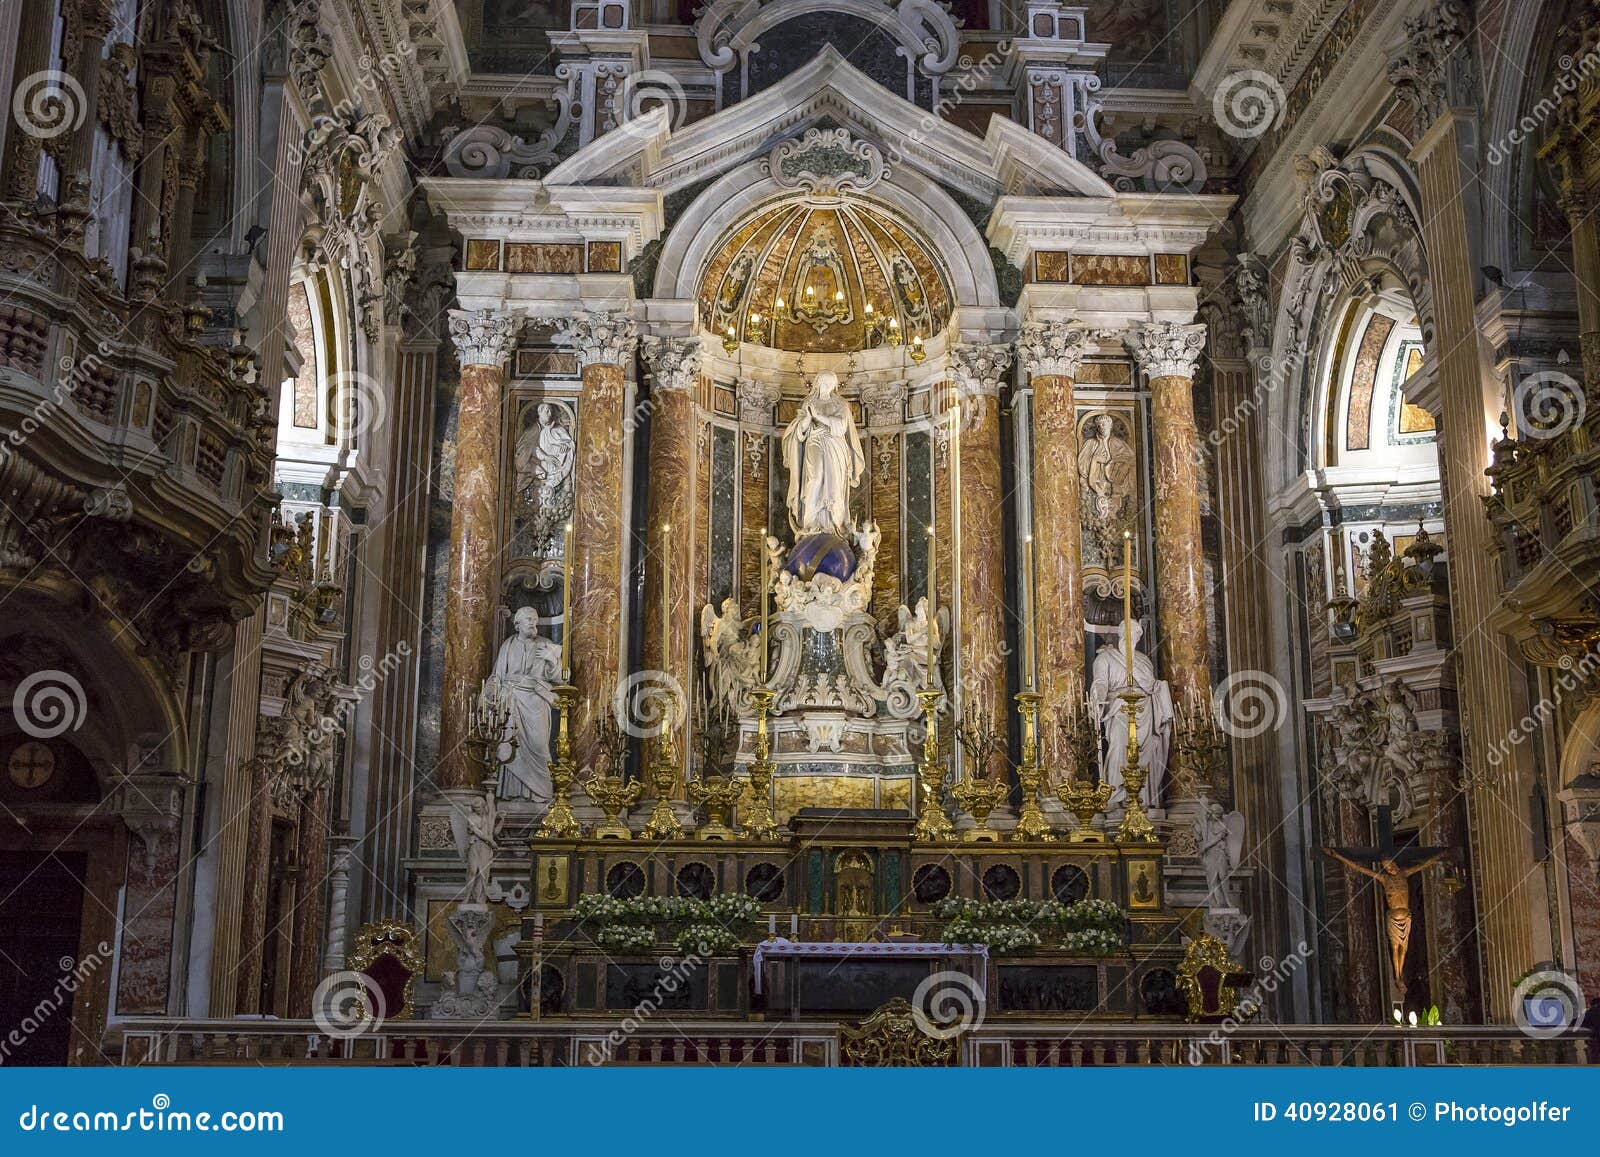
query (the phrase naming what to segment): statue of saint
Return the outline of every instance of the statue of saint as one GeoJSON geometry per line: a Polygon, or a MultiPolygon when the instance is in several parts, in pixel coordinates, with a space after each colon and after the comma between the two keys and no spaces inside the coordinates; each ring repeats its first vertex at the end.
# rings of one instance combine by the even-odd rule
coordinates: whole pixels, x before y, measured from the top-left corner
{"type": "Polygon", "coordinates": [[[1091,533],[1085,545],[1090,551],[1090,564],[1098,560],[1105,566],[1113,559],[1115,542],[1121,539],[1116,524],[1125,503],[1132,497],[1136,458],[1133,448],[1122,435],[1114,416],[1102,413],[1092,418],[1078,455],[1078,462],[1085,526],[1091,533]]]}
{"type": "Polygon", "coordinates": [[[498,813],[495,790],[487,785],[481,793],[473,793],[462,803],[453,803],[450,818],[452,830],[458,853],[466,866],[466,880],[462,898],[464,904],[481,906],[487,904],[491,873],[497,852],[497,840],[504,820],[498,813]]]}
{"type": "Polygon", "coordinates": [[[811,392],[781,437],[785,464],[790,476],[786,502],[795,534],[829,533],[847,538],[850,524],[849,493],[859,483],[866,464],[860,438],[850,407],[838,393],[839,382],[835,373],[824,371],[815,378],[811,392]]]}
{"type": "Polygon", "coordinates": [[[504,642],[497,656],[492,677],[494,683],[509,700],[517,744],[512,759],[501,768],[497,792],[501,798],[526,799],[547,807],[553,795],[549,766],[554,686],[560,681],[560,645],[538,634],[538,613],[531,607],[522,607],[514,615],[515,633],[504,642]]]}
{"type": "Polygon", "coordinates": [[[1143,631],[1136,620],[1116,632],[1116,646],[1104,645],[1095,653],[1089,703],[1099,722],[1107,750],[1102,765],[1103,781],[1114,786],[1113,807],[1123,796],[1123,770],[1126,764],[1126,745],[1128,730],[1127,705],[1121,697],[1129,682],[1124,653],[1124,630],[1131,630],[1134,648],[1132,677],[1144,700],[1138,710],[1139,765],[1147,771],[1141,795],[1146,807],[1157,807],[1166,768],[1174,711],[1169,684],[1157,677],[1152,659],[1136,649],[1143,631]]]}
{"type": "Polygon", "coordinates": [[[525,430],[518,439],[515,451],[515,478],[525,500],[531,504],[555,505],[553,500],[565,486],[572,469],[575,452],[575,441],[557,406],[545,401],[536,410],[537,423],[525,430]]]}

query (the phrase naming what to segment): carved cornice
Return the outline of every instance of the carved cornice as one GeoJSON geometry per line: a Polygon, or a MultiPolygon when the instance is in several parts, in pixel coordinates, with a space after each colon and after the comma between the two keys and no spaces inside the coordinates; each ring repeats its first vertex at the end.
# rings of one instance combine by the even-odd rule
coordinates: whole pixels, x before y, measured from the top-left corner
{"type": "Polygon", "coordinates": [[[976,343],[954,346],[951,350],[951,372],[961,393],[970,396],[994,397],[998,395],[1003,380],[1012,362],[1012,352],[1009,346],[997,343],[976,343]]]}
{"type": "Polygon", "coordinates": [[[643,340],[644,356],[649,363],[656,388],[662,390],[688,391],[694,386],[700,375],[702,350],[701,344],[697,339],[689,338],[672,339],[652,337],[643,340]]]}
{"type": "Polygon", "coordinates": [[[456,349],[459,363],[464,367],[471,365],[503,368],[508,363],[515,348],[523,319],[514,313],[488,310],[475,311],[451,310],[449,316],[449,335],[456,349]]]}
{"type": "Polygon", "coordinates": [[[1143,371],[1152,379],[1172,377],[1192,378],[1205,344],[1207,327],[1203,324],[1183,324],[1167,322],[1151,322],[1125,334],[1126,344],[1143,371]]]}
{"type": "Polygon", "coordinates": [[[1075,378],[1082,358],[1087,351],[1090,343],[1089,331],[1080,325],[1066,323],[1029,322],[1025,324],[1016,343],[1017,364],[1031,377],[1056,376],[1075,378]]]}
{"type": "Polygon", "coordinates": [[[631,359],[638,340],[635,321],[625,313],[606,311],[583,311],[557,321],[556,337],[559,342],[571,346],[577,355],[580,370],[593,365],[626,365],[631,359]]]}

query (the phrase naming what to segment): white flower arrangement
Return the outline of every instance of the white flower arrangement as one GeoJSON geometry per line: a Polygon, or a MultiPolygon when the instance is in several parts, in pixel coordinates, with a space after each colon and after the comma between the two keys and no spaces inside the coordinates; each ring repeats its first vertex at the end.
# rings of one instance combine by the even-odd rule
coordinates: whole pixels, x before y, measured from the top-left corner
{"type": "Polygon", "coordinates": [[[946,944],[983,943],[995,954],[1009,954],[1029,951],[1041,947],[1049,936],[1071,954],[1098,956],[1114,954],[1122,949],[1126,917],[1122,910],[1109,901],[1086,899],[1065,906],[1054,900],[1040,901],[1020,899],[992,901],[952,898],[940,902],[933,909],[935,915],[948,921],[941,937],[946,944]]]}

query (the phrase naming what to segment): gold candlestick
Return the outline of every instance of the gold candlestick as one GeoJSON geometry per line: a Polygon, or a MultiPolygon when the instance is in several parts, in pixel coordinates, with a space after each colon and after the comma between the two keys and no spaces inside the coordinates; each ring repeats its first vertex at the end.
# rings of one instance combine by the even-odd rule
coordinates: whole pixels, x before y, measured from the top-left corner
{"type": "Polygon", "coordinates": [[[574,527],[571,521],[565,524],[563,564],[561,663],[561,676],[564,683],[571,683],[570,648],[571,624],[571,588],[573,537],[574,527]]]}
{"type": "Polygon", "coordinates": [[[671,792],[677,781],[676,755],[672,738],[669,713],[668,723],[656,740],[654,755],[651,762],[649,776],[655,799],[655,803],[650,816],[641,834],[648,839],[670,840],[683,838],[684,831],[671,805],[671,792]]]}
{"type": "Polygon", "coordinates": [[[1128,734],[1123,779],[1126,796],[1123,816],[1116,836],[1119,843],[1151,843],[1157,841],[1155,830],[1145,811],[1140,795],[1146,775],[1139,763],[1140,751],[1137,729],[1138,714],[1143,705],[1141,692],[1131,682],[1129,688],[1120,694],[1128,719],[1128,734]]]}
{"type": "Polygon", "coordinates": [[[1038,713],[1043,697],[1035,692],[1020,692],[1016,697],[1023,723],[1022,740],[1022,760],[1018,768],[1018,779],[1022,796],[1022,805],[1012,839],[1018,841],[1030,840],[1048,842],[1056,838],[1040,807],[1041,787],[1043,778],[1038,739],[1038,713]]]}
{"type": "Polygon", "coordinates": [[[763,684],[767,681],[769,668],[769,628],[768,601],[771,581],[770,572],[770,553],[767,547],[767,528],[763,527],[761,535],[761,578],[759,594],[760,638],[760,679],[763,684]]]}
{"type": "Polygon", "coordinates": [[[581,834],[581,827],[573,814],[569,798],[576,771],[572,755],[570,724],[571,711],[577,695],[576,686],[564,684],[553,689],[558,705],[558,726],[554,758],[550,765],[553,792],[551,803],[536,834],[540,838],[563,839],[575,839],[581,834]]]}
{"type": "Polygon", "coordinates": [[[730,824],[730,813],[734,804],[746,790],[747,784],[739,779],[722,775],[711,775],[689,785],[688,792],[692,801],[705,807],[707,815],[706,822],[695,831],[696,837],[703,840],[732,840],[736,835],[730,824]]]}
{"type": "Polygon", "coordinates": [[[934,685],[934,674],[938,658],[935,640],[937,603],[937,542],[935,525],[931,524],[928,527],[928,560],[927,626],[926,663],[924,687],[930,690],[934,685]]]}
{"type": "Polygon", "coordinates": [[[749,806],[740,814],[745,837],[752,840],[774,840],[779,837],[780,829],[771,810],[770,797],[774,768],[770,753],[770,738],[767,719],[776,693],[765,686],[753,689],[749,694],[756,711],[755,759],[751,766],[749,776],[749,806]]]}
{"type": "Polygon", "coordinates": [[[949,841],[954,836],[954,827],[944,809],[944,771],[940,764],[936,714],[942,695],[938,690],[926,688],[918,693],[926,720],[926,726],[922,758],[918,768],[919,814],[913,837],[920,842],[936,842],[949,841]]]}
{"type": "Polygon", "coordinates": [[[1024,538],[1023,567],[1023,603],[1024,607],[1023,638],[1023,676],[1026,691],[1032,691],[1037,687],[1036,674],[1035,632],[1036,615],[1033,536],[1029,534],[1024,538]]]}
{"type": "Polygon", "coordinates": [[[626,839],[634,838],[632,831],[620,818],[621,812],[637,803],[642,793],[643,783],[637,779],[629,781],[615,775],[593,776],[583,784],[589,796],[605,812],[605,821],[594,828],[592,835],[597,839],[611,838],[626,839]]]}

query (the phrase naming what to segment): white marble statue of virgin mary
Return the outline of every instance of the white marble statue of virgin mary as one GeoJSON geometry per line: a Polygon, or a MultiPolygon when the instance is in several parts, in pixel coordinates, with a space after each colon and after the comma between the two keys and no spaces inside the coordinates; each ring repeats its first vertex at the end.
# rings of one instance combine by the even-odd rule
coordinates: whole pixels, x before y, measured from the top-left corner
{"type": "Polygon", "coordinates": [[[795,534],[830,533],[845,537],[850,530],[849,496],[864,472],[865,460],[860,438],[849,404],[838,394],[839,381],[835,373],[824,371],[816,376],[811,391],[782,435],[784,462],[789,474],[787,505],[795,534]]]}
{"type": "Polygon", "coordinates": [[[553,794],[549,765],[554,687],[560,680],[561,647],[555,641],[538,635],[539,613],[532,607],[521,607],[514,616],[515,633],[503,643],[496,659],[492,679],[509,701],[517,744],[512,760],[501,768],[497,793],[500,798],[531,800],[541,807],[548,806],[553,794]]]}

